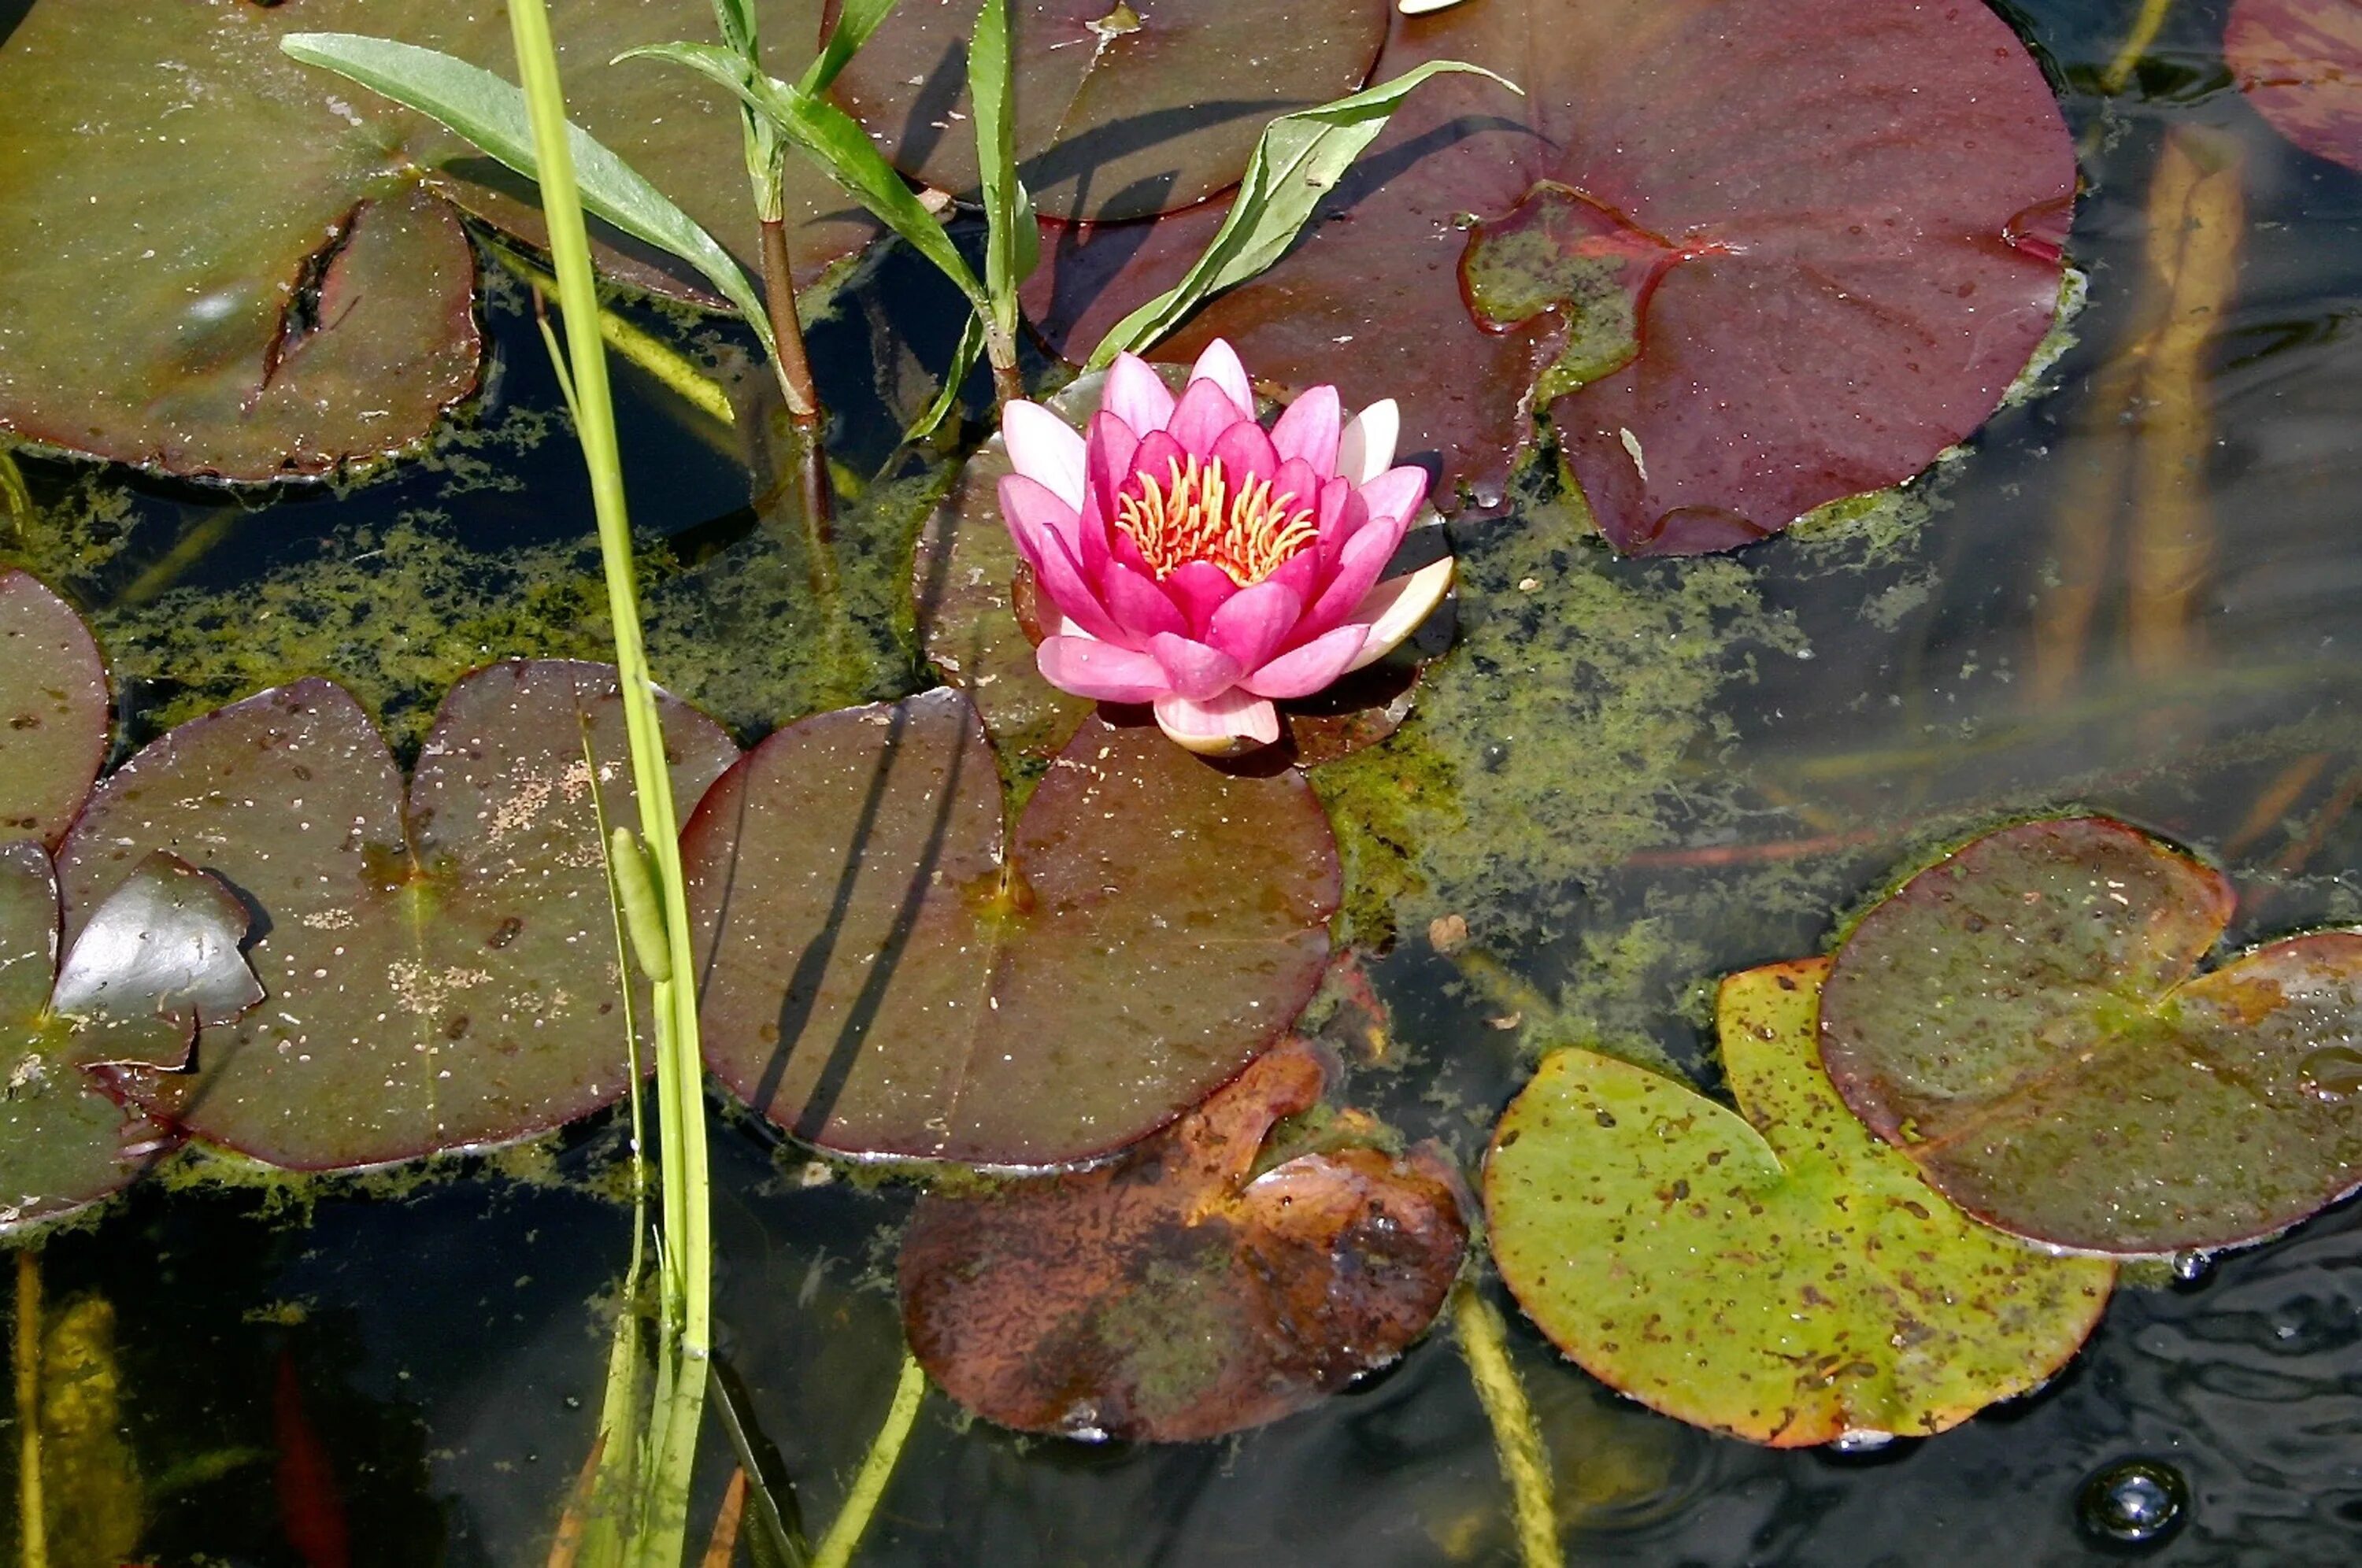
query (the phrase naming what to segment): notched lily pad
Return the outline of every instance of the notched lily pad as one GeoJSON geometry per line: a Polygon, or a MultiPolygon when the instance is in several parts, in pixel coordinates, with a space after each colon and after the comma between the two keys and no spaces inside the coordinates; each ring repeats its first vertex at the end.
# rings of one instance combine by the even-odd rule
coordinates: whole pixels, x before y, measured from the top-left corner
{"type": "Polygon", "coordinates": [[[2120,822],[2084,818],[2028,823],[1983,836],[1914,878],[1866,916],[1838,951],[1820,1020],[1823,1057],[1849,1105],[1962,1207],[2009,1231],[2061,1245],[2131,1255],[2230,1244],[2275,1233],[2362,1184],[2362,933],[2325,932],[2273,942],[2201,976],[2196,970],[2228,922],[2234,894],[2222,874],[2120,822]]]}
{"type": "Polygon", "coordinates": [[[2249,103],[2283,136],[2309,152],[2362,172],[2362,9],[2348,0],[2235,0],[2223,41],[2225,57],[2249,103]]]}
{"type": "Polygon", "coordinates": [[[0,840],[26,836],[54,848],[86,795],[104,758],[108,740],[109,686],[101,653],[86,626],[66,603],[28,573],[0,571],[0,840]]]}
{"type": "Polygon", "coordinates": [[[1554,1053],[1502,1117],[1486,1165],[1485,1190],[1496,1261],[1524,1309],[1565,1353],[1603,1381],[1682,1420],[1782,1448],[1826,1443],[1849,1435],[1931,1435],[2046,1379],[2072,1355],[2101,1315],[2114,1276],[2107,1261],[2056,1256],[1974,1222],[1932,1191],[1913,1165],[1865,1132],[1833,1090],[1816,1061],[1813,1027],[1826,959],[1744,971],[1725,980],[1717,1003],[1718,1037],[1737,1113],[1649,1070],[1584,1050],[1554,1053]]]}
{"type": "Polygon", "coordinates": [[[1397,1357],[1431,1324],[1459,1268],[1466,1239],[1456,1174],[1439,1149],[1424,1144],[1400,1159],[1371,1146],[1341,1146],[1257,1168],[1275,1122],[1316,1106],[1325,1074],[1314,1050],[1296,1042],[1271,1051],[1181,1121],[1105,1168],[1010,1186],[986,1197],[922,1198],[903,1240],[899,1275],[907,1335],[916,1355],[947,1393],[987,1419],[1020,1430],[1085,1438],[1175,1441],[1209,1438],[1280,1419],[1397,1357]]]}
{"type": "MultiPolygon", "coordinates": [[[[592,787],[614,822],[635,821],[613,668],[568,661],[513,661],[473,673],[452,690],[429,733],[408,796],[388,746],[356,702],[333,682],[312,679],[259,695],[181,727],[143,750],[101,785],[59,856],[70,930],[82,941],[100,923],[96,897],[154,849],[170,850],[221,877],[256,914],[257,933],[247,952],[270,999],[235,1022],[207,1022],[187,1073],[124,1072],[126,1092],[197,1137],[286,1168],[351,1168],[523,1137],[590,1112],[621,1096],[626,1080],[619,973],[592,787]]],[[[665,719],[676,796],[693,800],[737,755],[717,724],[667,699],[665,719]]]]}
{"type": "Polygon", "coordinates": [[[701,803],[682,837],[690,899],[705,957],[702,1020],[709,1066],[748,1104],[800,1138],[840,1153],[1039,1167],[1086,1160],[1136,1142],[1241,1070],[1288,1026],[1319,984],[1340,889],[1334,842],[1320,805],[1298,773],[1241,778],[1211,769],[1149,727],[1118,728],[1090,718],[1053,762],[1007,837],[1000,779],[974,707],[945,688],[901,702],[822,713],[776,733],[720,780],[701,803]]]}

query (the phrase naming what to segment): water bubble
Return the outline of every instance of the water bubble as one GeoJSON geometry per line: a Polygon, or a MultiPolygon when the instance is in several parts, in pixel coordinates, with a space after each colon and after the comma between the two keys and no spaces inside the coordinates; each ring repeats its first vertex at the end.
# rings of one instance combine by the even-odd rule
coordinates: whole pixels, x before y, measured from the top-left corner
{"type": "Polygon", "coordinates": [[[2171,1271],[2176,1283],[2183,1285],[2194,1285],[2204,1279],[2212,1273],[2216,1254],[2204,1251],[2191,1250],[2175,1253],[2171,1261],[2171,1271]]]}
{"type": "Polygon", "coordinates": [[[2079,1516],[2085,1529],[2103,1540],[2130,1544],[2155,1544],[2173,1533],[2187,1518],[2190,1503],[2187,1485],[2178,1470],[2161,1461],[2133,1457],[2100,1469],[2084,1483],[2079,1496],[2079,1516]]]}
{"type": "Polygon", "coordinates": [[[1874,1452],[1885,1449],[1895,1441],[1894,1434],[1873,1430],[1856,1430],[1845,1431],[1828,1445],[1838,1453],[1854,1455],[1874,1452]]]}

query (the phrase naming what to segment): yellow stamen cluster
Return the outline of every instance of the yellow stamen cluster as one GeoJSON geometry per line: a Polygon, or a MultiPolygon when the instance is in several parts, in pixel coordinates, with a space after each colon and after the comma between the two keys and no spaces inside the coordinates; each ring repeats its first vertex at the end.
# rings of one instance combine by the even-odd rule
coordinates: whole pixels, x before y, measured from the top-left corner
{"type": "Polygon", "coordinates": [[[1261,581],[1316,541],[1314,512],[1290,493],[1274,494],[1270,480],[1259,478],[1232,492],[1219,458],[1204,463],[1191,455],[1170,460],[1165,480],[1144,475],[1141,493],[1120,498],[1115,523],[1133,541],[1159,580],[1190,561],[1210,561],[1242,588],[1261,581]]]}

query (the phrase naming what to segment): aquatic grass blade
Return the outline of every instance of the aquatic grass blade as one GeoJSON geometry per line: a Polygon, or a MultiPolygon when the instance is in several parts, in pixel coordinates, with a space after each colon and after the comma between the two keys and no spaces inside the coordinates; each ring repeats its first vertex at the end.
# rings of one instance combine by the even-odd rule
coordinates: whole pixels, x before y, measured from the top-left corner
{"type": "Polygon", "coordinates": [[[821,52],[810,65],[797,84],[800,91],[814,96],[825,91],[861,47],[892,11],[898,0],[844,0],[835,27],[831,30],[821,52]]]}
{"type": "Polygon", "coordinates": [[[1111,328],[1092,351],[1086,369],[1104,369],[1121,351],[1140,351],[1166,337],[1206,300],[1269,269],[1288,250],[1324,197],[1355,159],[1383,132],[1394,110],[1416,88],[1436,74],[1453,72],[1485,75],[1522,96],[1522,88],[1482,67],[1457,61],[1434,61],[1380,84],[1328,104],[1278,116],[1270,123],[1257,145],[1228,215],[1205,251],[1174,288],[1143,304],[1111,328]]]}
{"type": "Polygon", "coordinates": [[[940,389],[933,403],[904,433],[905,442],[920,440],[934,433],[957,407],[962,388],[985,348],[985,317],[979,313],[970,312],[940,389]]]}
{"type": "Polygon", "coordinates": [[[983,204],[988,225],[985,284],[991,303],[993,329],[1012,342],[1019,324],[1018,289],[1039,260],[1039,230],[1031,199],[1018,176],[1009,0],[983,0],[969,53],[971,89],[983,204]]]}

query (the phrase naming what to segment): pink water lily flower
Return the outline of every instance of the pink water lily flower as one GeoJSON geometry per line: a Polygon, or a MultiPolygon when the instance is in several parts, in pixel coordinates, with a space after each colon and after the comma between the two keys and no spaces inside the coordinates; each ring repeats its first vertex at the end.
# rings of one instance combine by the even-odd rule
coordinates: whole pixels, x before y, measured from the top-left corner
{"type": "Polygon", "coordinates": [[[1054,687],[1099,701],[1151,704],[1164,732],[1192,751],[1220,755],[1277,741],[1276,700],[1308,697],[1395,648],[1433,611],[1451,582],[1451,558],[1382,582],[1383,574],[1430,489],[1422,469],[1392,466],[1398,415],[1392,399],[1376,403],[1345,422],[1334,386],[1314,386],[1287,407],[1267,433],[1256,420],[1253,394],[1236,352],[1218,339],[1199,356],[1178,399],[1148,364],[1127,353],[1115,359],[1086,438],[1045,406],[1019,400],[1007,404],[1002,427],[1014,473],[999,482],[1003,515],[1057,624],[1037,650],[1039,670],[1054,687]]]}

